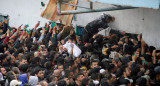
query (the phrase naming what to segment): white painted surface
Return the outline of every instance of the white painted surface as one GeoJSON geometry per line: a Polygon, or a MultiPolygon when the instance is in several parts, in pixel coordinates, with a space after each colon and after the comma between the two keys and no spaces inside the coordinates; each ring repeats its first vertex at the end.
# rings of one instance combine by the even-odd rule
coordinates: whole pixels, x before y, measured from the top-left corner
{"type": "MultiPolygon", "coordinates": [[[[153,45],[157,47],[158,48],[160,48],[160,38],[159,40],[160,34],[160,10],[147,9],[143,8],[139,8],[137,9],[119,10],[115,11],[101,12],[96,13],[92,13],[78,14],[76,15],[77,21],[73,22],[76,23],[78,25],[84,26],[91,21],[97,18],[103,13],[111,14],[111,15],[115,16],[116,20],[111,25],[110,23],[111,28],[117,29],[123,31],[125,31],[131,33],[142,33],[143,37],[143,38],[149,45],[153,45]]],[[[94,3],[93,6],[95,8],[102,8],[111,7],[111,5],[104,4],[98,3],[94,3]]],[[[85,2],[79,2],[79,5],[87,7],[89,7],[89,3],[85,2]]],[[[84,9],[78,8],[78,10],[82,10],[84,9]]]]}
{"type": "Polygon", "coordinates": [[[95,1],[103,3],[111,4],[120,5],[130,6],[137,7],[143,7],[150,8],[159,9],[159,0],[90,0],[92,1],[96,2],[95,1]]]}
{"type": "Polygon", "coordinates": [[[41,22],[40,26],[44,26],[45,22],[49,21],[41,17],[40,16],[41,12],[43,11],[44,7],[41,6],[41,1],[43,1],[45,3],[48,1],[46,0],[0,0],[0,13],[7,14],[10,16],[10,20],[9,25],[12,26],[18,27],[19,26],[22,24],[24,25],[25,24],[29,24],[30,27],[28,28],[33,28],[35,24],[39,21],[41,21],[41,22]]]}

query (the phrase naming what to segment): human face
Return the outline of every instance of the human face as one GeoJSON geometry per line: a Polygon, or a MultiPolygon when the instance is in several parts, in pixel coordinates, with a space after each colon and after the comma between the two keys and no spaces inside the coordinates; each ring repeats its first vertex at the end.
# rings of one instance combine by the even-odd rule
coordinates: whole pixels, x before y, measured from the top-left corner
{"type": "Polygon", "coordinates": [[[92,70],[93,68],[97,68],[98,66],[98,62],[92,62],[91,66],[92,70]]]}
{"type": "Polygon", "coordinates": [[[123,64],[122,63],[121,61],[118,61],[118,65],[119,67],[123,64]]]}
{"type": "Polygon", "coordinates": [[[64,80],[65,80],[67,85],[69,85],[69,79],[68,78],[64,78],[64,80]]]}
{"type": "Polygon", "coordinates": [[[28,62],[26,61],[28,60],[24,59],[20,62],[20,65],[25,64],[28,62]]]}
{"type": "Polygon", "coordinates": [[[157,74],[156,77],[156,81],[160,81],[160,74],[157,74]]]}
{"type": "Polygon", "coordinates": [[[84,75],[80,75],[78,78],[79,82],[80,80],[81,82],[84,77],[84,75]]]}
{"type": "Polygon", "coordinates": [[[58,68],[62,73],[63,69],[63,65],[58,66],[58,68]]]}
{"type": "Polygon", "coordinates": [[[74,78],[74,73],[72,72],[71,71],[69,76],[72,78],[74,78]]]}
{"type": "Polygon", "coordinates": [[[0,29],[0,33],[3,33],[3,31],[4,30],[0,29]]]}
{"type": "Polygon", "coordinates": [[[159,58],[160,56],[160,52],[156,54],[159,58]]]}
{"type": "Polygon", "coordinates": [[[128,67],[124,70],[126,70],[126,75],[129,76],[130,76],[131,71],[128,67]]]}
{"type": "Polygon", "coordinates": [[[41,80],[42,79],[44,78],[44,74],[42,70],[38,72],[38,76],[41,80]]]}
{"type": "Polygon", "coordinates": [[[125,43],[128,43],[129,39],[127,38],[125,38],[125,43]]]}
{"type": "Polygon", "coordinates": [[[65,44],[65,41],[63,40],[61,40],[62,45],[65,44]]]}
{"type": "Polygon", "coordinates": [[[7,72],[5,68],[1,68],[1,73],[4,75],[6,75],[7,72]]]}
{"type": "Polygon", "coordinates": [[[106,18],[106,22],[109,23],[112,21],[108,19],[107,20],[106,18]]]}
{"type": "Polygon", "coordinates": [[[63,45],[61,45],[60,44],[59,49],[62,53],[64,50],[63,49],[63,45]]]}
{"type": "Polygon", "coordinates": [[[43,55],[47,55],[48,52],[47,49],[44,49],[43,51],[43,55]]]}
{"type": "Polygon", "coordinates": [[[12,65],[15,61],[16,60],[14,56],[11,56],[11,60],[12,58],[11,63],[12,65]]]}
{"type": "Polygon", "coordinates": [[[71,43],[72,43],[72,40],[69,39],[68,42],[71,43]]]}
{"type": "Polygon", "coordinates": [[[86,77],[88,77],[88,73],[87,70],[85,70],[83,71],[84,77],[88,78],[86,77]]]}

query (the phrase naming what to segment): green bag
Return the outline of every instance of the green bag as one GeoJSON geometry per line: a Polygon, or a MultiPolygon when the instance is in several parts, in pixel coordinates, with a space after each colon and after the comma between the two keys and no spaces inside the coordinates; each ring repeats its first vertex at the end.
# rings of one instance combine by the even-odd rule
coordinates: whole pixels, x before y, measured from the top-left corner
{"type": "Polygon", "coordinates": [[[44,4],[45,3],[41,2],[41,6],[44,6],[44,4]]]}
{"type": "Polygon", "coordinates": [[[29,27],[28,23],[25,27],[29,27]]]}
{"type": "Polygon", "coordinates": [[[56,22],[52,22],[51,27],[54,28],[56,24],[54,23],[56,22]]]}
{"type": "Polygon", "coordinates": [[[47,30],[46,26],[44,26],[45,30],[47,30]]]}

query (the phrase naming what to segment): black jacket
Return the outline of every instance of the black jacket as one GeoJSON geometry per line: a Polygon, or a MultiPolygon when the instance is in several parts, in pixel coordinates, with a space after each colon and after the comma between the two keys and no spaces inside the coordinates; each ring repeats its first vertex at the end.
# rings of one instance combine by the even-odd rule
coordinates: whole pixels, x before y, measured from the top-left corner
{"type": "Polygon", "coordinates": [[[101,16],[100,18],[93,21],[87,24],[85,28],[89,33],[93,35],[94,34],[99,32],[101,30],[98,28],[103,28],[104,29],[108,27],[108,23],[106,21],[107,18],[112,16],[108,15],[104,15],[106,16],[101,16]]]}

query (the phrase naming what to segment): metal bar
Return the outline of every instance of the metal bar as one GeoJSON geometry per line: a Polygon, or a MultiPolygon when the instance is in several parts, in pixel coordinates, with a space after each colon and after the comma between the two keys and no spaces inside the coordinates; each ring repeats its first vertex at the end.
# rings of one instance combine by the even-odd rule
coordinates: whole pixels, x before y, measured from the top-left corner
{"type": "Polygon", "coordinates": [[[133,9],[138,7],[121,7],[117,8],[113,7],[115,8],[108,8],[98,9],[90,10],[92,9],[88,10],[81,10],[67,11],[63,11],[59,14],[64,15],[74,14],[87,13],[96,12],[109,11],[120,10],[129,9],[133,9]]]}
{"type": "Polygon", "coordinates": [[[90,8],[84,7],[77,5],[66,3],[62,2],[62,4],[71,5],[69,6],[74,6],[87,9],[91,9],[90,8]]]}
{"type": "Polygon", "coordinates": [[[61,13],[61,1],[57,1],[57,11],[60,16],[61,13]]]}
{"type": "Polygon", "coordinates": [[[90,2],[90,9],[93,9],[93,2],[90,2]]]}

